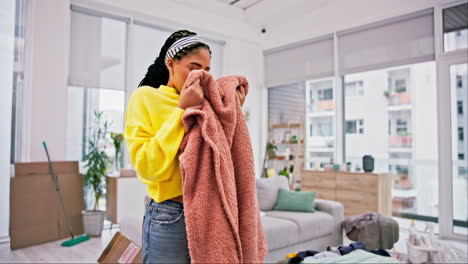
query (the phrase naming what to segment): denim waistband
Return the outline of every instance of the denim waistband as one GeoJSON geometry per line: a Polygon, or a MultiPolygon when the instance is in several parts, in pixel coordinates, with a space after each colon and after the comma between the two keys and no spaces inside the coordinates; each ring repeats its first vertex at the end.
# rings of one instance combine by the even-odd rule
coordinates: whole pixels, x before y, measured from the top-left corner
{"type": "Polygon", "coordinates": [[[166,200],[159,203],[158,203],[152,199],[149,201],[149,205],[157,206],[166,207],[174,208],[183,209],[183,203],[176,201],[170,200],[166,200]]]}

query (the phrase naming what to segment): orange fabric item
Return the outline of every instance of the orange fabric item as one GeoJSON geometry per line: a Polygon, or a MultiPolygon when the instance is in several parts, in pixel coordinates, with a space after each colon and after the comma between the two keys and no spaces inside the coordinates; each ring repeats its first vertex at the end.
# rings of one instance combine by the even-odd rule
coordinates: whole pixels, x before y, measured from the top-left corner
{"type": "Polygon", "coordinates": [[[286,258],[287,259],[292,258],[296,256],[297,256],[298,253],[296,252],[297,253],[292,253],[287,255],[286,258]]]}
{"type": "Polygon", "coordinates": [[[187,132],[180,147],[182,152],[179,157],[181,169],[185,219],[189,250],[192,263],[262,263],[267,253],[267,246],[263,231],[257,198],[253,154],[248,128],[243,115],[239,98],[235,90],[242,86],[248,91],[248,82],[244,77],[238,76],[223,77],[215,81],[207,71],[197,70],[190,73],[185,83],[186,88],[199,79],[204,92],[205,99],[200,106],[187,108],[182,118],[187,132]]]}

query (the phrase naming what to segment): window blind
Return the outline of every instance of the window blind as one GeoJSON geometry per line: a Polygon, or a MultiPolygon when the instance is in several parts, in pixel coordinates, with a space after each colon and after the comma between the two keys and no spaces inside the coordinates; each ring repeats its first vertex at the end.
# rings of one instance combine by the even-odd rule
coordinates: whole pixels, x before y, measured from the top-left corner
{"type": "Polygon", "coordinates": [[[267,87],[271,87],[290,84],[311,79],[333,76],[334,68],[333,45],[333,34],[295,44],[269,50],[264,52],[265,58],[265,67],[266,83],[267,87]]]}
{"type": "Polygon", "coordinates": [[[371,24],[351,30],[342,31],[337,33],[338,41],[338,46],[339,68],[340,74],[346,74],[400,65],[427,61],[434,59],[434,40],[433,9],[428,9],[414,13],[371,24]]]}

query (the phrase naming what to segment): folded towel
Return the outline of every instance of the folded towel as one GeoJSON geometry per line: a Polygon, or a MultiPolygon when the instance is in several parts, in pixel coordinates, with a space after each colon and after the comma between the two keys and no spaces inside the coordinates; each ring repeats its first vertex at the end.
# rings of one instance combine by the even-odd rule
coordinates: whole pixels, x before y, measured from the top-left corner
{"type": "Polygon", "coordinates": [[[184,86],[189,86],[199,79],[204,92],[205,99],[200,106],[187,108],[182,118],[187,132],[180,147],[182,152],[179,157],[182,176],[185,218],[189,250],[192,263],[262,263],[267,253],[267,248],[260,215],[255,185],[254,163],[251,144],[247,126],[241,108],[240,100],[235,90],[243,86],[248,93],[248,84],[246,78],[239,76],[233,76],[221,78],[215,81],[209,73],[205,71],[197,70],[190,73],[184,86]]]}

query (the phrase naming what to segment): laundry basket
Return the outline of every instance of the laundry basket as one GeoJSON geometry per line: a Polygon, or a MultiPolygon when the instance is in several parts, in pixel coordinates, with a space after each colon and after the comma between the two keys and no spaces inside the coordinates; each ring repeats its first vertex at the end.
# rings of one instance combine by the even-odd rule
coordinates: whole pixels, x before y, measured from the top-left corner
{"type": "Polygon", "coordinates": [[[445,262],[444,259],[443,251],[441,249],[440,245],[435,242],[433,242],[433,247],[429,248],[422,246],[416,246],[410,243],[408,239],[406,241],[407,245],[408,257],[408,260],[412,263],[422,263],[426,262],[433,263],[441,263],[445,262]]]}

